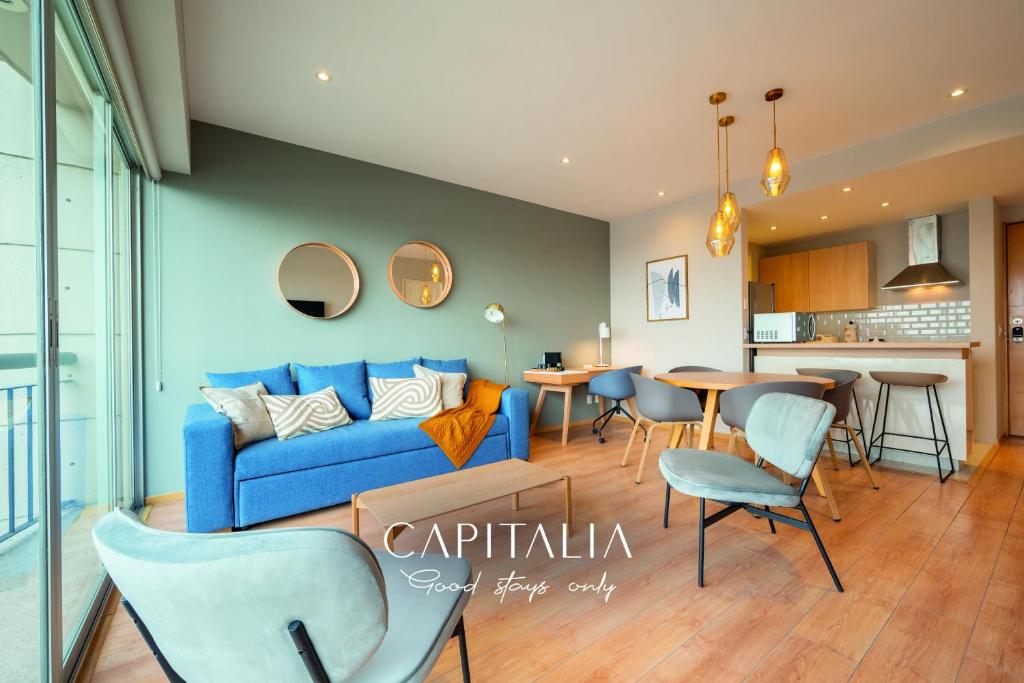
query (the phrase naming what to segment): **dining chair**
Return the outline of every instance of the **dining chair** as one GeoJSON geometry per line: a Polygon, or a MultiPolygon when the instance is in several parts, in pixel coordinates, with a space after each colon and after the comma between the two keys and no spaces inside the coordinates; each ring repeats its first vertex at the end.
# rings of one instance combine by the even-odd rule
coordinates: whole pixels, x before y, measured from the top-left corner
{"type": "Polygon", "coordinates": [[[471,564],[462,558],[414,554],[402,559],[372,549],[348,532],[326,528],[295,528],[220,534],[191,534],[160,531],[142,524],[136,516],[118,508],[101,518],[93,530],[93,539],[101,561],[123,597],[122,604],[170,681],[313,681],[317,683],[347,681],[422,681],[429,675],[448,639],[458,636],[464,682],[470,681],[463,612],[472,594],[461,590],[427,591],[405,578],[412,575],[431,576],[437,586],[466,585],[470,582],[471,564]]]}
{"type": "Polygon", "coordinates": [[[612,406],[596,418],[592,424],[592,432],[598,435],[598,441],[602,444],[606,442],[603,432],[609,421],[616,415],[623,414],[633,422],[635,427],[636,418],[625,409],[621,404],[635,396],[635,390],[629,375],[642,373],[642,366],[633,366],[599,374],[592,378],[588,384],[587,394],[596,396],[602,399],[608,399],[614,402],[612,406]]]}
{"type": "Polygon", "coordinates": [[[700,424],[703,419],[703,413],[695,392],[636,374],[632,374],[631,379],[635,388],[635,398],[638,415],[625,450],[621,465],[625,467],[638,430],[642,427],[646,427],[642,452],[635,479],[635,484],[640,484],[644,466],[652,437],[657,426],[667,425],[687,430],[687,447],[692,447],[692,427],[700,424]]]}
{"type": "MultiPolygon", "coordinates": [[[[694,365],[689,365],[685,366],[679,366],[671,369],[669,372],[673,373],[680,372],[723,372],[720,369],[711,367],[694,365]]],[[[700,401],[701,409],[705,410],[708,392],[704,389],[700,389],[695,391],[700,401]]],[[[692,432],[692,427],[689,431],[692,432]]],[[[692,433],[689,437],[692,438],[692,433]]]]}
{"type": "MultiPolygon", "coordinates": [[[[739,454],[736,447],[738,437],[745,433],[747,420],[754,405],[761,396],[771,393],[781,393],[797,395],[821,400],[825,390],[823,385],[814,382],[802,381],[779,381],[775,382],[763,382],[731,389],[724,392],[719,398],[720,417],[725,424],[730,427],[730,434],[726,452],[733,455],[739,454]]],[[[821,473],[819,466],[816,462],[812,468],[811,477],[819,494],[826,498],[834,521],[841,521],[839,509],[829,482],[821,473]]]]}
{"type": "MultiPolygon", "coordinates": [[[[878,489],[869,460],[866,455],[858,434],[863,438],[863,429],[851,426],[848,421],[851,410],[855,405],[859,426],[860,424],[860,411],[856,401],[855,382],[863,376],[859,372],[842,369],[798,368],[797,373],[803,375],[812,375],[832,379],[835,383],[834,387],[825,391],[822,399],[832,404],[836,410],[835,421],[831,428],[843,430],[849,463],[853,466],[851,443],[859,455],[858,463],[862,464],[872,487],[878,489]]],[[[831,434],[827,434],[826,439],[834,469],[837,469],[834,442],[831,434]]]]}
{"type": "Polygon", "coordinates": [[[798,487],[787,484],[774,476],[757,464],[719,452],[689,449],[665,449],[659,459],[659,467],[666,481],[665,507],[663,525],[668,527],[670,497],[673,490],[699,499],[697,585],[704,587],[704,563],[705,529],[740,510],[768,520],[771,532],[775,534],[775,523],[782,523],[809,532],[814,540],[837,590],[843,593],[843,587],[803,500],[804,494],[827,432],[833,421],[835,408],[825,401],[789,393],[767,393],[756,400],[745,422],[747,440],[758,456],[758,462],[766,462],[802,481],[798,487]],[[726,506],[708,517],[705,511],[705,503],[709,499],[726,506]],[[794,508],[800,511],[802,519],[778,513],[772,507],[794,508]]]}

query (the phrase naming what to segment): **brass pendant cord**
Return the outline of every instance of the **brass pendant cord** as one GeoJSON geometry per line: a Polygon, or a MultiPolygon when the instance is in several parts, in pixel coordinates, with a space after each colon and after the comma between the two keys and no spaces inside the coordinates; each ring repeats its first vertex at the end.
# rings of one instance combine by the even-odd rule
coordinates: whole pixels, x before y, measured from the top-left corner
{"type": "Polygon", "coordinates": [[[773,148],[777,148],[777,135],[776,112],[776,100],[772,100],[773,114],[773,148]]]}
{"type": "Polygon", "coordinates": [[[718,121],[719,121],[719,103],[715,104],[716,109],[715,113],[716,127],[716,155],[717,173],[716,178],[717,184],[716,207],[721,194],[721,155],[720,142],[721,138],[718,121]]]}
{"type": "Polygon", "coordinates": [[[726,192],[730,193],[730,176],[729,153],[729,132],[728,134],[729,127],[725,126],[725,140],[726,162],[725,166],[726,192]]]}

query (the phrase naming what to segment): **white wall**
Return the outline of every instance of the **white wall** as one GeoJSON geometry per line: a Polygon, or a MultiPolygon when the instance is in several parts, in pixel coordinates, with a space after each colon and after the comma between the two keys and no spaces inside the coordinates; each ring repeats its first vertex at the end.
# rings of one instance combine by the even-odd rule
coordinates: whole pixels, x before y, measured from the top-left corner
{"type": "Polygon", "coordinates": [[[613,358],[616,365],[643,364],[649,374],[660,373],[680,365],[704,365],[735,371],[743,368],[743,334],[744,254],[740,239],[729,257],[712,259],[705,246],[707,224],[714,205],[713,194],[709,193],[635,216],[612,222],[610,239],[611,263],[610,292],[613,358]],[[645,265],[647,261],[681,254],[688,254],[688,290],[690,315],[688,320],[650,322],[646,320],[645,293],[645,265]]]}

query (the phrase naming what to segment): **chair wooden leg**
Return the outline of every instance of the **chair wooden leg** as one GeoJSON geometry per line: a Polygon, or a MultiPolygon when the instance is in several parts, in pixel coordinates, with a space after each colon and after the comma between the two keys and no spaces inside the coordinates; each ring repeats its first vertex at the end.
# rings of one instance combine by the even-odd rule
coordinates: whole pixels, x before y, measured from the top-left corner
{"type": "Polygon", "coordinates": [[[874,489],[880,488],[873,475],[873,471],[862,445],[853,428],[848,425],[844,426],[852,440],[857,451],[870,483],[874,489]]]}
{"type": "Polygon", "coordinates": [[[726,451],[728,454],[735,455],[737,454],[736,446],[737,438],[737,433],[735,428],[730,428],[729,438],[727,443],[727,447],[726,451]]]}
{"type": "Polygon", "coordinates": [[[830,433],[826,433],[826,440],[828,447],[833,468],[837,472],[839,469],[838,461],[835,452],[833,440],[830,433]]]}
{"type": "Polygon", "coordinates": [[[694,432],[694,428],[692,424],[688,424],[684,426],[686,438],[686,447],[693,449],[694,432]]]}
{"type": "Polygon", "coordinates": [[[641,420],[638,418],[634,423],[624,454],[620,467],[625,467],[627,463],[628,457],[636,435],[640,425],[641,420]]]}
{"type": "Polygon", "coordinates": [[[812,479],[820,495],[826,498],[834,520],[841,521],[841,516],[831,488],[829,482],[821,473],[817,462],[811,472],[812,479]]]}
{"type": "Polygon", "coordinates": [[[642,474],[649,448],[650,442],[653,436],[655,429],[659,423],[652,423],[648,430],[645,438],[641,457],[635,479],[636,485],[641,483],[642,474]]]}

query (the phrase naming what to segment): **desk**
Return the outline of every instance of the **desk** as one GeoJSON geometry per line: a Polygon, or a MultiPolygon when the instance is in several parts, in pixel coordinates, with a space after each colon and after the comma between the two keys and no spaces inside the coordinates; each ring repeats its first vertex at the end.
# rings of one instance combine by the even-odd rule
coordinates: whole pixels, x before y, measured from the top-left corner
{"type": "MultiPolygon", "coordinates": [[[[574,386],[587,383],[595,376],[621,368],[613,366],[608,367],[568,368],[564,371],[557,371],[533,369],[523,371],[523,381],[540,385],[540,391],[531,421],[530,434],[534,434],[547,393],[562,393],[564,405],[563,409],[562,432],[561,443],[563,447],[567,444],[570,421],[571,401],[574,386]]],[[[628,399],[627,402],[633,414],[637,415],[633,399],[628,399]]],[[[604,413],[604,398],[598,397],[599,412],[604,413]]]]}
{"type": "MultiPolygon", "coordinates": [[[[782,381],[796,381],[815,382],[823,385],[827,390],[836,386],[833,380],[820,377],[792,374],[741,372],[677,372],[656,375],[655,379],[677,386],[697,390],[704,390],[708,392],[700,438],[699,448],[706,450],[714,447],[714,434],[718,410],[720,392],[738,387],[760,383],[782,381]]],[[[682,438],[682,428],[678,426],[674,429],[669,445],[670,448],[677,448],[682,438]]]]}

